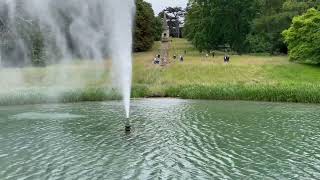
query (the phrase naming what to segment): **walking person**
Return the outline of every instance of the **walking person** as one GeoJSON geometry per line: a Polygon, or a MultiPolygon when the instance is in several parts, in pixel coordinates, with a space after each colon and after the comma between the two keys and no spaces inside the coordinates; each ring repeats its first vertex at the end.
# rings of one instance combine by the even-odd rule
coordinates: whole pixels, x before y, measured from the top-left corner
{"type": "Polygon", "coordinates": [[[184,60],[184,58],[181,54],[179,60],[180,58],[180,62],[183,62],[184,60]]]}
{"type": "Polygon", "coordinates": [[[159,58],[155,57],[154,60],[154,64],[160,64],[160,62],[159,58]]]}
{"type": "Polygon", "coordinates": [[[230,61],[230,56],[226,54],[225,53],[224,59],[224,63],[229,63],[230,61]]]}

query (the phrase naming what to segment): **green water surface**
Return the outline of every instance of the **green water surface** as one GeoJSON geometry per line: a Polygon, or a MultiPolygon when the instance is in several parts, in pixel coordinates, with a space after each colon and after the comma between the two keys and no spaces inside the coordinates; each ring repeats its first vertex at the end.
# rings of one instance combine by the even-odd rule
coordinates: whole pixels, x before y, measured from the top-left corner
{"type": "Polygon", "coordinates": [[[170,99],[147,99],[133,101],[131,106],[133,131],[129,134],[124,132],[124,113],[121,102],[115,101],[106,102],[48,105],[40,105],[0,107],[0,179],[10,180],[23,179],[29,180],[38,179],[184,179],[320,179],[320,105],[224,101],[201,101],[170,99]]]}

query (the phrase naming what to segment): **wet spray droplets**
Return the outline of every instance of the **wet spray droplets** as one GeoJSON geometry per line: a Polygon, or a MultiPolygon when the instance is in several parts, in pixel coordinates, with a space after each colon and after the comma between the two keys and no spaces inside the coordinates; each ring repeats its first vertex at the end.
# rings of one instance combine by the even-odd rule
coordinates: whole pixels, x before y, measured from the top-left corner
{"type": "MultiPolygon", "coordinates": [[[[21,59],[24,59],[22,66],[31,64],[33,59],[32,49],[34,37],[39,37],[43,40],[44,54],[47,63],[68,63],[75,59],[91,59],[99,62],[109,56],[112,60],[112,76],[114,84],[123,96],[127,119],[129,117],[131,86],[132,70],[132,29],[135,10],[135,5],[134,0],[89,0],[85,1],[71,0],[6,0],[0,2],[0,23],[5,24],[6,30],[1,33],[6,32],[7,37],[11,37],[12,41],[8,40],[2,42],[12,42],[8,44],[1,45],[0,51],[2,60],[10,60],[6,62],[17,62],[21,63],[21,59]],[[10,51],[6,51],[2,48],[7,48],[11,46],[10,51]],[[33,33],[21,33],[21,30],[33,33]],[[42,36],[34,36],[35,32],[41,35],[42,36]]],[[[57,75],[61,76],[62,72],[58,72],[57,75]]]]}
{"type": "Polygon", "coordinates": [[[132,78],[132,59],[131,55],[132,47],[132,42],[133,10],[134,4],[133,0],[125,0],[129,3],[124,6],[122,1],[112,1],[112,3],[116,8],[112,9],[112,14],[118,18],[112,20],[118,20],[112,24],[110,41],[112,45],[111,46],[111,53],[114,64],[114,68],[116,69],[115,73],[115,77],[118,77],[120,82],[119,87],[121,91],[123,96],[126,114],[126,117],[129,118],[130,114],[130,101],[132,78]]]}

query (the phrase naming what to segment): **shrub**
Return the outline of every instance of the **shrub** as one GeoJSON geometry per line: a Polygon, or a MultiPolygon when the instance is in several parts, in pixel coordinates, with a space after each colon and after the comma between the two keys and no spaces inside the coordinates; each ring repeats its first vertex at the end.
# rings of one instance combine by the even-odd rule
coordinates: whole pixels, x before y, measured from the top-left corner
{"type": "Polygon", "coordinates": [[[290,60],[297,62],[313,64],[320,64],[320,13],[317,9],[311,8],[304,14],[300,16],[295,17],[292,24],[290,28],[282,33],[285,39],[285,42],[288,44],[290,60]]]}

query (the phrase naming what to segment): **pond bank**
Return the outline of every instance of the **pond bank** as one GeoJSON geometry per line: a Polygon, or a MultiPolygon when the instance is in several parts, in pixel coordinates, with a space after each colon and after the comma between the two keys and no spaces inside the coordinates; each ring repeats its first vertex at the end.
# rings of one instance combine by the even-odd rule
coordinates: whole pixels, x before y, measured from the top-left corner
{"type": "Polygon", "coordinates": [[[285,85],[276,86],[270,85],[242,85],[222,84],[207,86],[209,85],[196,85],[174,86],[163,87],[159,88],[155,91],[150,90],[147,86],[139,85],[141,86],[134,86],[132,95],[137,98],[144,97],[168,97],[188,99],[218,100],[240,100],[257,101],[280,102],[288,102],[311,103],[320,103],[320,87],[316,85],[295,86],[285,85]]]}
{"type": "MultiPolygon", "coordinates": [[[[189,99],[210,100],[235,100],[256,101],[279,102],[311,103],[320,103],[320,87],[316,85],[311,85],[311,84],[302,86],[292,85],[280,85],[276,86],[270,85],[246,85],[226,84],[210,85],[212,86],[204,85],[198,85],[193,85],[170,86],[154,87],[150,87],[146,85],[134,85],[132,89],[132,98],[155,98],[157,97],[189,99]]],[[[0,105],[17,105],[34,104],[57,103],[68,103],[88,101],[97,101],[120,100],[121,96],[114,90],[103,88],[87,88],[83,89],[72,89],[61,91],[58,93],[53,94],[48,91],[42,89],[38,90],[33,89],[17,91],[0,95],[0,105]]]]}
{"type": "MultiPolygon", "coordinates": [[[[293,63],[289,62],[288,57],[284,56],[231,55],[231,63],[227,64],[223,64],[223,55],[217,53],[215,57],[207,57],[194,49],[190,43],[183,39],[174,39],[172,43],[171,55],[177,55],[182,54],[187,50],[183,63],[176,61],[172,61],[165,67],[161,67],[152,63],[153,56],[158,53],[159,43],[156,43],[153,49],[147,52],[139,53],[134,54],[133,82],[132,93],[132,98],[167,97],[189,99],[232,100],[264,101],[281,102],[320,103],[320,67],[293,63]]],[[[42,68],[24,68],[20,69],[8,68],[0,71],[0,77],[9,77],[0,79],[0,105],[5,105],[71,102],[117,100],[122,98],[112,88],[112,77],[110,73],[112,66],[108,61],[98,64],[90,61],[80,60],[75,63],[67,65],[54,65],[42,68]]]]}

